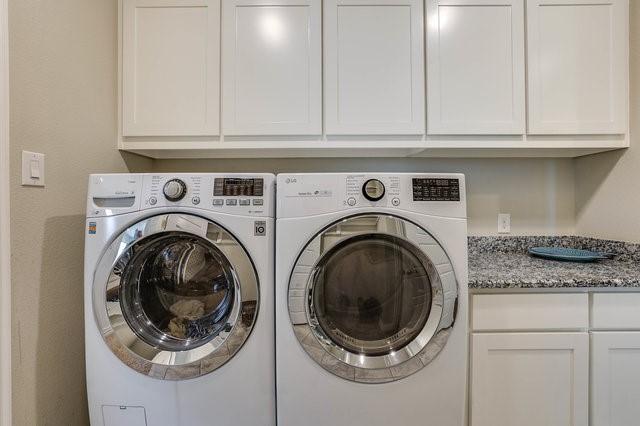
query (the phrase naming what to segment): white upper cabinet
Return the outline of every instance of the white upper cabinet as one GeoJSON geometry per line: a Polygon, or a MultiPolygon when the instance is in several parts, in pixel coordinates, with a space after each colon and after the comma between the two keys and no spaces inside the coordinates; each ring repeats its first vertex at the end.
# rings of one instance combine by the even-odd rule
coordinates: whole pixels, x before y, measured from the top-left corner
{"type": "Polygon", "coordinates": [[[220,41],[220,0],[122,0],[122,136],[202,136],[219,134],[220,41]]]}
{"type": "Polygon", "coordinates": [[[225,135],[322,135],[322,115],[321,0],[224,0],[222,5],[223,23],[223,131],[225,135]]]}
{"type": "Polygon", "coordinates": [[[489,134],[525,134],[525,89],[524,14],[523,0],[427,0],[427,62],[428,134],[484,135],[489,134]]]}
{"type": "Polygon", "coordinates": [[[326,133],[330,135],[420,135],[425,132],[424,91],[424,49],[423,0],[324,0],[324,29],[325,111],[326,133]]]}
{"type": "Polygon", "coordinates": [[[626,132],[627,124],[628,70],[628,0],[527,0],[528,36],[529,134],[622,134],[626,132]]]}
{"type": "Polygon", "coordinates": [[[629,146],[628,118],[629,72],[629,0],[119,0],[118,148],[157,158],[397,156],[546,156],[575,157],[629,146]]]}

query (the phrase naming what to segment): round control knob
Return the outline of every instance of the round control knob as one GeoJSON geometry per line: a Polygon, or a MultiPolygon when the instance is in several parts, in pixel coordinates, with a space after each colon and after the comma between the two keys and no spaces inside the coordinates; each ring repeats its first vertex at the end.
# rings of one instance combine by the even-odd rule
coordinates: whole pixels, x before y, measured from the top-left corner
{"type": "Polygon", "coordinates": [[[354,197],[350,197],[347,201],[347,204],[350,206],[355,206],[357,202],[357,201],[354,197]]]}
{"type": "Polygon", "coordinates": [[[365,198],[370,201],[379,201],[384,197],[385,193],[385,189],[384,185],[380,180],[376,179],[370,179],[364,183],[362,191],[365,198]]]}
{"type": "Polygon", "coordinates": [[[178,179],[172,179],[165,184],[163,188],[163,193],[167,200],[174,202],[179,201],[186,195],[187,190],[187,186],[182,180],[178,179]]]}
{"type": "Polygon", "coordinates": [[[396,197],[392,199],[392,205],[395,206],[399,206],[400,204],[400,199],[396,197]]]}

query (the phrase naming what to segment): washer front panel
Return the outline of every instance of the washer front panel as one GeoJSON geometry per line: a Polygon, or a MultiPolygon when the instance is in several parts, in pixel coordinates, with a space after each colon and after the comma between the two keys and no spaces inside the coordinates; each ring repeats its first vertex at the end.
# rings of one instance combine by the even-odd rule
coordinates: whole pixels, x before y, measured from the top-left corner
{"type": "Polygon", "coordinates": [[[317,235],[306,245],[296,262],[289,281],[288,300],[289,312],[295,334],[305,351],[319,364],[331,373],[350,380],[369,383],[379,383],[397,380],[415,373],[433,360],[445,345],[455,320],[458,293],[457,284],[451,263],[444,250],[428,232],[411,222],[396,216],[379,214],[364,214],[350,217],[332,224],[317,235]]]}
{"type": "Polygon", "coordinates": [[[93,307],[98,327],[108,347],[126,365],[143,374],[160,379],[180,380],[198,377],[215,370],[232,358],[248,338],[257,317],[259,297],[258,278],[254,267],[245,249],[228,231],[216,224],[200,217],[188,214],[165,214],[148,218],[129,227],[112,242],[102,257],[94,276],[93,307]]]}

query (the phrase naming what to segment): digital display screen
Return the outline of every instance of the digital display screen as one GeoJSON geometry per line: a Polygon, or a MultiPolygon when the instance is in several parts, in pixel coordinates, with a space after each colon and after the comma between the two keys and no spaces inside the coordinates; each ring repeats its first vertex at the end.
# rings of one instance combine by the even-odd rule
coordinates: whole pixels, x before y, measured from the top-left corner
{"type": "Polygon", "coordinates": [[[460,183],[458,179],[421,178],[413,178],[413,201],[460,201],[460,183]]]}
{"type": "Polygon", "coordinates": [[[231,197],[238,196],[263,196],[264,179],[260,178],[216,178],[214,182],[214,196],[227,196],[231,197]]]}

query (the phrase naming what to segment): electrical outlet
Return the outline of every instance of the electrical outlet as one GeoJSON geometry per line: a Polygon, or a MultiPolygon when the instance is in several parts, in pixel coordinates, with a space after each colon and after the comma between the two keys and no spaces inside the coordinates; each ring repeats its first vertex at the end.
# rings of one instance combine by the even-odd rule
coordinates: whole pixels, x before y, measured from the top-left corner
{"type": "Polygon", "coordinates": [[[498,223],[497,230],[499,234],[507,234],[511,232],[511,215],[509,214],[498,214],[498,223]]]}

